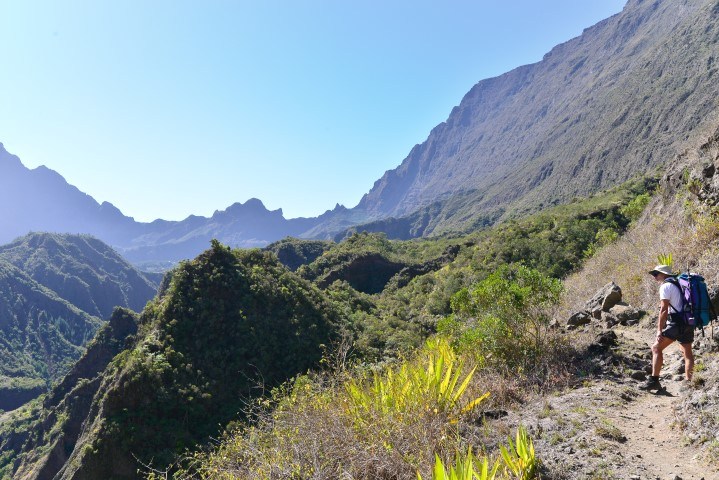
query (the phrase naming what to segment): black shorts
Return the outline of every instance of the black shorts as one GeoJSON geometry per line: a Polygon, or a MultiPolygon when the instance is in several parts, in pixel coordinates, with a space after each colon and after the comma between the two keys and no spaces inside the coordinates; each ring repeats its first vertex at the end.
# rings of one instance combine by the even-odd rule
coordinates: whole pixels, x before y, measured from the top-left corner
{"type": "Polygon", "coordinates": [[[662,330],[662,336],[678,341],[681,344],[689,344],[693,343],[694,337],[694,327],[683,323],[668,322],[664,330],[662,330]]]}

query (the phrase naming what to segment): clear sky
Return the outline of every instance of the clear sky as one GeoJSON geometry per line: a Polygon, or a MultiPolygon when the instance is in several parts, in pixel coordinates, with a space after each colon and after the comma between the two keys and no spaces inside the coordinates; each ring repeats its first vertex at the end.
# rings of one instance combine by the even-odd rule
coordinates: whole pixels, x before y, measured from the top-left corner
{"type": "Polygon", "coordinates": [[[398,166],[414,145],[425,140],[431,128],[444,120],[475,82],[540,59],[553,46],[581,34],[583,29],[621,10],[625,0],[411,0],[285,0],[115,0],[0,0],[0,141],[28,167],[47,166],[99,201],[109,201],[136,220],[179,220],[190,214],[206,215],[256,196],[270,209],[282,208],[286,217],[316,216],[340,203],[352,208],[384,172],[398,166]]]}

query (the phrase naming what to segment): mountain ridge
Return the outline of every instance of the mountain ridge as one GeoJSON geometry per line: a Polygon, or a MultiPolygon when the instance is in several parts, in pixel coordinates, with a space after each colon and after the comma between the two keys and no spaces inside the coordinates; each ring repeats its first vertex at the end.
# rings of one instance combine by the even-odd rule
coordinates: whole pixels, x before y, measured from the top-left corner
{"type": "Polygon", "coordinates": [[[647,172],[673,157],[696,140],[718,112],[714,101],[718,90],[711,78],[716,70],[710,45],[716,44],[716,8],[713,1],[701,0],[682,2],[630,0],[622,12],[584,30],[582,35],[554,47],[541,61],[477,83],[450,114],[447,120],[433,129],[425,142],[415,146],[399,167],[385,173],[357,206],[380,217],[405,217],[434,202],[475,191],[477,207],[487,214],[529,210],[567,201],[574,195],[584,196],[633,175],[647,172]]]}
{"type": "Polygon", "coordinates": [[[261,247],[287,236],[304,237],[313,235],[328,236],[325,230],[339,231],[367,219],[360,213],[351,211],[340,204],[315,218],[284,219],[282,209],[268,210],[260,199],[252,198],[243,203],[237,202],[222,210],[217,210],[209,217],[190,215],[180,222],[160,219],[145,223],[136,221],[109,202],[100,203],[68,182],[58,173],[44,166],[31,169],[24,166],[18,157],[9,153],[0,142],[0,204],[13,206],[0,211],[0,243],[8,242],[29,232],[38,231],[92,235],[111,245],[130,261],[136,264],[163,262],[173,264],[181,260],[193,258],[207,247],[212,239],[216,238],[234,247],[261,247]]]}

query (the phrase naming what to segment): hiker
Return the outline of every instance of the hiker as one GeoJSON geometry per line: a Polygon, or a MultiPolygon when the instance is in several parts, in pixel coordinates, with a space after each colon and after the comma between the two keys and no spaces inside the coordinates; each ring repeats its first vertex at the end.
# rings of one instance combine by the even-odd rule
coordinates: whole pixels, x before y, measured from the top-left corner
{"type": "Polygon", "coordinates": [[[680,348],[685,360],[685,372],[687,381],[691,381],[694,363],[694,358],[692,350],[692,343],[694,339],[694,327],[686,323],[682,314],[679,309],[683,308],[684,299],[680,287],[669,279],[676,277],[669,265],[659,265],[649,272],[659,284],[660,310],[657,322],[657,335],[652,348],[652,372],[650,378],[639,387],[644,390],[662,390],[659,380],[660,373],[663,363],[663,350],[673,342],[678,340],[680,348]]]}

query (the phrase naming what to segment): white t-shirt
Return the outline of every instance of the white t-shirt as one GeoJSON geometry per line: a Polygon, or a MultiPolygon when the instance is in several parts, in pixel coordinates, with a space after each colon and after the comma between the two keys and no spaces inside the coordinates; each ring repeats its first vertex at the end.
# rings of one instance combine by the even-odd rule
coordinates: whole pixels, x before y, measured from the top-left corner
{"type": "Polygon", "coordinates": [[[659,294],[660,300],[664,300],[668,299],[670,304],[669,313],[676,313],[679,311],[672,307],[682,308],[683,304],[683,297],[680,288],[673,284],[665,281],[666,282],[662,283],[659,289],[659,294]]]}

